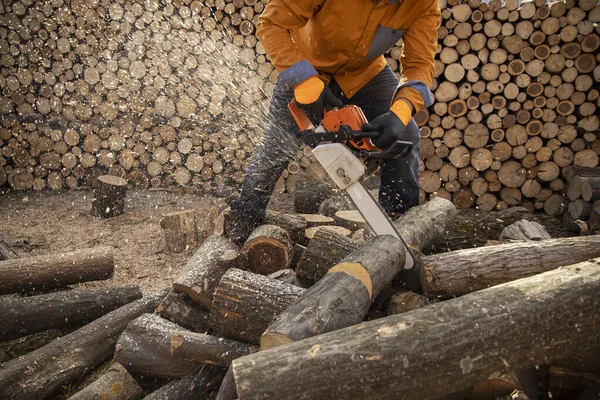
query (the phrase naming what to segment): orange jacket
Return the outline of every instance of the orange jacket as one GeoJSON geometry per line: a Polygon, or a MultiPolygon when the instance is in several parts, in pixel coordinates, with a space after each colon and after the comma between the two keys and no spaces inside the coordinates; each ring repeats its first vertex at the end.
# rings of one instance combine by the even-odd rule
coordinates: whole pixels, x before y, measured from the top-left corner
{"type": "Polygon", "coordinates": [[[333,76],[349,99],[387,65],[383,55],[402,37],[404,45],[402,60],[402,80],[394,99],[402,97],[411,101],[417,111],[432,104],[433,98],[429,90],[434,73],[434,59],[437,43],[437,30],[440,24],[440,12],[437,0],[270,0],[258,22],[257,35],[274,65],[281,72],[306,59],[321,75],[322,79],[327,80],[326,74],[333,76]]]}

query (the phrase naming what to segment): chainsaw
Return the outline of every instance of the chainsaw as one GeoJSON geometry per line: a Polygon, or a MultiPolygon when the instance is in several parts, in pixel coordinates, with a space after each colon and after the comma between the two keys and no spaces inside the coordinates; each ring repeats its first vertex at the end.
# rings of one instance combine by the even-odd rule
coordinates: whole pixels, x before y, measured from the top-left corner
{"type": "Polygon", "coordinates": [[[312,148],[313,153],[337,187],[341,190],[345,190],[360,213],[376,235],[391,235],[401,240],[404,245],[406,254],[405,269],[411,269],[415,263],[414,254],[386,212],[370,193],[362,186],[361,182],[367,171],[367,164],[372,161],[379,162],[385,159],[403,158],[412,151],[413,144],[410,142],[398,140],[384,150],[373,145],[371,139],[378,136],[380,132],[369,132],[361,130],[362,125],[368,122],[360,107],[353,105],[349,105],[342,108],[325,111],[321,124],[317,127],[312,123],[303,110],[293,101],[289,103],[288,108],[300,130],[299,137],[304,143],[312,148]]]}

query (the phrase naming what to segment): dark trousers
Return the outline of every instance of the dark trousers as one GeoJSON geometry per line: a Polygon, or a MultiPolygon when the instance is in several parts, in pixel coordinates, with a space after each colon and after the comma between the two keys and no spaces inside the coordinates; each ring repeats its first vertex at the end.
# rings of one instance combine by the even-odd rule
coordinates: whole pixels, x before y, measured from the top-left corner
{"type": "MultiPolygon", "coordinates": [[[[285,91],[277,83],[274,88],[261,145],[256,150],[242,186],[240,199],[231,204],[232,209],[244,212],[246,216],[260,218],[264,215],[270,196],[279,177],[300,148],[302,144],[297,137],[299,130],[287,107],[293,96],[293,90],[285,91]]],[[[379,202],[390,215],[397,215],[418,204],[419,200],[418,172],[419,144],[419,129],[412,120],[408,127],[406,140],[414,143],[413,152],[403,159],[387,160],[382,163],[380,170],[379,202]]],[[[352,104],[360,107],[369,121],[388,111],[392,97],[398,85],[398,79],[387,66],[351,98],[347,100],[335,80],[330,85],[330,90],[345,104],[352,104]]]]}

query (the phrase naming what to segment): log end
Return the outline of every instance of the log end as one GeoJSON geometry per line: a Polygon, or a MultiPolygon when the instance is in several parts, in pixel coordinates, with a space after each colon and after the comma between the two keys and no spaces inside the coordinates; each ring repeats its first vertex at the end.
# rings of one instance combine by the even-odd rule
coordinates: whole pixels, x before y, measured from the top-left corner
{"type": "Polygon", "coordinates": [[[276,332],[271,332],[267,331],[261,336],[260,341],[260,351],[266,350],[286,344],[295,342],[287,336],[283,334],[276,332]]]}

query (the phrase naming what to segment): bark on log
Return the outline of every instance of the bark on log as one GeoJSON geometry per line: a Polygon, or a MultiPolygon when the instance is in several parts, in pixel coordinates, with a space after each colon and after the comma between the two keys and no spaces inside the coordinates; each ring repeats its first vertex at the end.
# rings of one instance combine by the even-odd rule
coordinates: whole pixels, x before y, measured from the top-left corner
{"type": "Polygon", "coordinates": [[[201,398],[207,398],[210,393],[214,391],[225,374],[225,369],[215,366],[203,365],[198,372],[186,376],[178,380],[174,380],[143,398],[143,400],[195,400],[201,398]]]}
{"type": "Polygon", "coordinates": [[[357,249],[358,244],[346,236],[337,234],[335,232],[325,229],[320,229],[310,241],[307,246],[296,268],[296,272],[299,277],[310,282],[316,282],[328,273],[326,272],[345,257],[357,249]]]}
{"type": "Polygon", "coordinates": [[[114,356],[114,360],[122,364],[134,376],[140,375],[167,378],[181,378],[195,371],[200,363],[181,359],[172,359],[170,351],[172,333],[183,330],[183,328],[154,314],[147,313],[130,322],[117,341],[114,356]]]}
{"type": "Polygon", "coordinates": [[[97,379],[82,390],[73,395],[68,399],[77,400],[135,400],[143,397],[144,391],[124,367],[120,364],[116,362],[110,366],[108,370],[97,379]]]}
{"type": "Polygon", "coordinates": [[[0,318],[0,342],[10,340],[34,333],[42,331],[86,324],[122,306],[142,297],[142,294],[138,287],[123,287],[119,288],[99,289],[84,291],[65,291],[29,297],[10,299],[2,302],[4,312],[0,318]]]}
{"type": "Polygon", "coordinates": [[[293,258],[293,244],[287,231],[279,226],[273,225],[261,225],[253,230],[243,246],[242,250],[248,262],[248,268],[254,272],[267,275],[280,270],[289,268],[293,258]]]}
{"type": "Polygon", "coordinates": [[[239,248],[232,242],[224,237],[211,235],[203,244],[200,248],[182,269],[182,271],[173,283],[173,287],[176,291],[185,293],[197,304],[208,310],[211,308],[213,292],[220,279],[229,268],[241,268],[245,263],[244,258],[239,248]]]}
{"type": "Polygon", "coordinates": [[[110,218],[122,214],[124,210],[127,187],[127,182],[125,179],[110,175],[103,175],[98,178],[98,186],[95,188],[94,199],[92,203],[92,214],[97,217],[104,218],[110,218]]]}
{"type": "Polygon", "coordinates": [[[59,338],[40,348],[20,358],[7,362],[0,372],[0,397],[7,399],[38,399],[48,397],[63,385],[72,382],[97,366],[112,355],[118,338],[129,322],[144,313],[150,312],[155,309],[165,295],[160,293],[148,296],[115,310],[85,326],[69,334],[59,338]]]}
{"type": "Polygon", "coordinates": [[[360,322],[368,312],[371,302],[402,268],[405,261],[405,252],[401,241],[391,236],[379,236],[370,240],[331,269],[326,276],[301,295],[299,300],[278,316],[261,337],[261,349],[268,349],[286,343],[299,340],[360,322]]]}
{"type": "Polygon", "coordinates": [[[47,255],[0,261],[0,294],[6,294],[33,290],[38,291],[51,289],[77,283],[96,280],[103,280],[111,278],[114,272],[114,259],[111,248],[107,247],[78,250],[73,252],[47,255]]]}
{"type": "Polygon", "coordinates": [[[156,313],[162,317],[170,321],[194,332],[206,332],[209,328],[208,322],[209,316],[209,312],[198,308],[184,293],[178,293],[172,290],[156,309],[156,313]]]}
{"type": "Polygon", "coordinates": [[[310,397],[360,399],[367,397],[403,399],[432,399],[467,388],[491,375],[508,373],[514,365],[525,368],[554,361],[568,354],[586,352],[600,340],[597,325],[600,321],[600,300],[597,295],[600,285],[600,266],[589,261],[484,290],[466,296],[405,313],[368,322],[234,360],[232,368],[240,400],[259,398],[280,398],[297,399],[310,397]],[[506,327],[516,322],[522,329],[507,331],[506,327]],[[463,338],[458,344],[454,332],[463,338]],[[496,339],[489,341],[490,334],[496,339]]]}
{"type": "Polygon", "coordinates": [[[256,352],[258,347],[237,341],[199,333],[180,331],[176,331],[171,334],[171,342],[170,353],[172,358],[176,360],[181,360],[199,362],[203,364],[208,364],[229,367],[233,359],[256,352]]]}
{"type": "Polygon", "coordinates": [[[209,323],[215,333],[231,338],[255,343],[259,343],[261,335],[273,320],[277,316],[297,300],[304,289],[296,286],[284,283],[253,273],[231,268],[222,278],[215,290],[209,323]]]}
{"type": "Polygon", "coordinates": [[[267,209],[264,224],[278,226],[286,230],[293,242],[299,242],[303,240],[304,236],[304,232],[307,227],[307,221],[303,218],[297,215],[284,213],[267,209]]]}
{"type": "Polygon", "coordinates": [[[515,243],[461,250],[435,255],[422,257],[421,282],[428,297],[432,296],[446,298],[461,295],[512,280],[517,279],[600,256],[600,237],[595,236],[553,239],[536,242],[515,243]]]}

